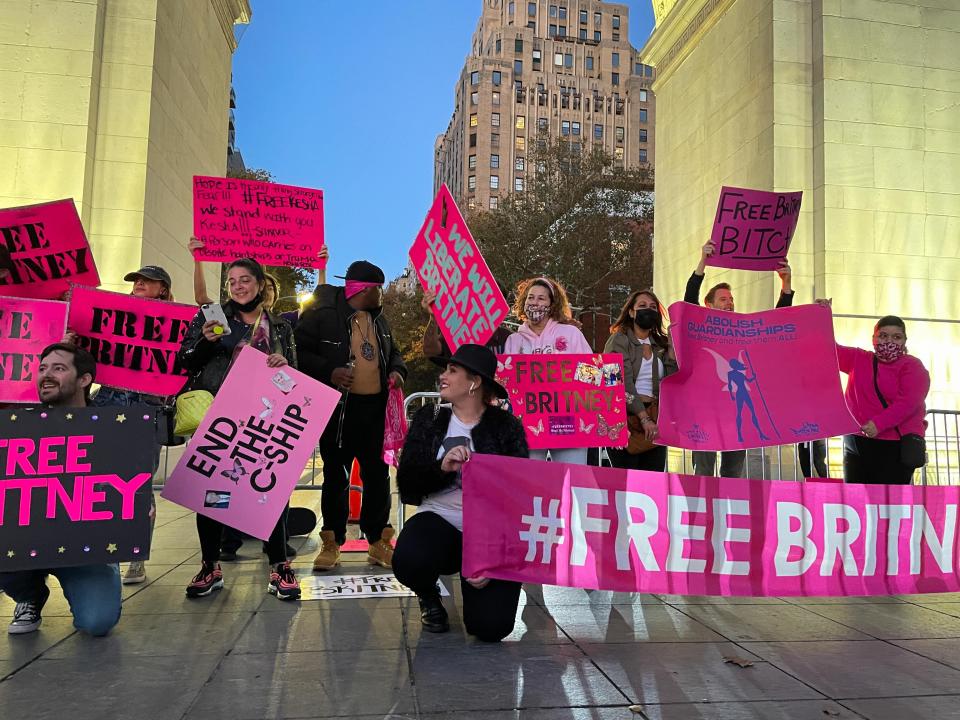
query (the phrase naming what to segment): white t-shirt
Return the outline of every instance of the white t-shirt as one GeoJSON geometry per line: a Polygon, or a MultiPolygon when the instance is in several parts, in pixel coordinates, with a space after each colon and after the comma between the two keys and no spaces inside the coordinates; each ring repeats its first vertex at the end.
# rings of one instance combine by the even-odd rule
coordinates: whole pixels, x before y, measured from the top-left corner
{"type": "MultiPolygon", "coordinates": [[[[463,496],[461,475],[458,471],[454,485],[441,491],[427,496],[419,507],[418,512],[433,511],[462,532],[463,528],[463,513],[462,504],[463,496]]],[[[448,426],[447,433],[438,452],[437,460],[442,459],[448,451],[455,447],[466,445],[473,452],[472,431],[477,423],[469,424],[464,423],[452,412],[448,426]]]]}
{"type": "MultiPolygon", "coordinates": [[[[640,367],[637,372],[637,376],[635,390],[637,394],[649,397],[653,397],[653,363],[655,360],[658,364],[658,377],[663,377],[664,368],[662,362],[657,356],[652,356],[648,359],[643,357],[640,367]]],[[[644,339],[638,339],[638,343],[642,345],[651,345],[649,337],[644,339]]]]}

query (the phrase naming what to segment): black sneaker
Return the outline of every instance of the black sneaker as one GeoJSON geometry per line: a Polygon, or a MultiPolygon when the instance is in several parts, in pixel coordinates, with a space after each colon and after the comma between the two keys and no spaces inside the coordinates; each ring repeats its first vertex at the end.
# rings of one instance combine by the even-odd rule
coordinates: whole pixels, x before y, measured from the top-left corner
{"type": "Polygon", "coordinates": [[[210,594],[215,590],[222,589],[224,585],[222,572],[220,566],[204,562],[201,567],[200,571],[193,579],[186,589],[186,596],[189,598],[196,598],[206,596],[210,594]]]}
{"type": "Polygon", "coordinates": [[[439,593],[435,593],[425,597],[417,595],[421,612],[421,622],[424,630],[434,633],[440,633],[447,632],[449,628],[448,615],[442,603],[439,593]]]}
{"type": "Polygon", "coordinates": [[[300,598],[301,592],[297,579],[291,567],[289,562],[278,563],[271,572],[270,579],[268,585],[268,592],[274,595],[281,600],[296,600],[300,598]]]}
{"type": "Polygon", "coordinates": [[[41,611],[51,593],[44,583],[42,588],[43,592],[41,600],[16,603],[13,618],[8,627],[8,634],[26,634],[34,632],[39,628],[42,622],[41,611]]]}

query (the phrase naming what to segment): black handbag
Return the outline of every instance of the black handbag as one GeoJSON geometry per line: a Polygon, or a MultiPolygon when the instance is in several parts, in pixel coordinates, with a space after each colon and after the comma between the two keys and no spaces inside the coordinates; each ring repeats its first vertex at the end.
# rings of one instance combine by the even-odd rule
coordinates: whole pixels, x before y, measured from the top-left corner
{"type": "MultiPolygon", "coordinates": [[[[927,461],[925,438],[919,434],[909,433],[905,435],[900,432],[899,427],[894,427],[900,438],[900,461],[905,467],[916,469],[925,466],[927,461]]],[[[873,379],[875,392],[884,409],[888,409],[888,404],[880,390],[878,382],[878,360],[875,354],[873,360],[873,379]]]]}

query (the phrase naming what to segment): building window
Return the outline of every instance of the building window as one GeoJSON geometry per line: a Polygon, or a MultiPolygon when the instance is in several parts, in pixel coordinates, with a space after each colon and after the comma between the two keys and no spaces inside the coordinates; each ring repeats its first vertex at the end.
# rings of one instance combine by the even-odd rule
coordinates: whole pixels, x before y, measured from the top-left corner
{"type": "Polygon", "coordinates": [[[561,135],[565,136],[570,134],[570,121],[564,120],[561,123],[561,135]]]}
{"type": "Polygon", "coordinates": [[[500,141],[500,137],[499,133],[491,133],[491,147],[499,147],[500,141]]]}
{"type": "Polygon", "coordinates": [[[603,124],[594,124],[594,139],[603,139],[603,124]]]}
{"type": "Polygon", "coordinates": [[[471,95],[471,103],[472,105],[476,105],[478,104],[479,96],[478,92],[472,92],[471,95]]]}
{"type": "Polygon", "coordinates": [[[595,12],[594,15],[594,24],[597,28],[601,25],[602,21],[602,14],[599,12],[595,12]]]}
{"type": "Polygon", "coordinates": [[[580,23],[585,24],[588,22],[588,11],[584,10],[580,10],[579,15],[579,19],[580,23]]]}
{"type": "Polygon", "coordinates": [[[617,86],[619,85],[619,73],[613,72],[615,73],[611,73],[611,81],[612,85],[617,86]]]}
{"type": "Polygon", "coordinates": [[[472,175],[468,177],[468,184],[467,182],[468,191],[472,192],[476,190],[476,176],[472,175]]]}
{"type": "Polygon", "coordinates": [[[500,106],[500,92],[494,91],[491,96],[492,104],[496,106],[500,106]]]}
{"type": "Polygon", "coordinates": [[[477,127],[478,125],[477,113],[472,113],[471,115],[470,113],[469,121],[470,127],[477,127]]]}
{"type": "Polygon", "coordinates": [[[489,208],[492,210],[498,210],[498,198],[492,195],[489,199],[489,208]]]}
{"type": "Polygon", "coordinates": [[[522,38],[515,38],[515,53],[523,53],[523,42],[522,38]]]}
{"type": "Polygon", "coordinates": [[[515,178],[515,188],[514,186],[515,191],[522,192],[524,189],[524,182],[523,178],[515,178]]]}
{"type": "Polygon", "coordinates": [[[549,16],[552,17],[557,17],[558,11],[558,7],[555,5],[550,5],[549,8],[549,16]]]}
{"type": "Polygon", "coordinates": [[[563,65],[563,53],[554,53],[554,62],[555,66],[559,67],[563,65]]]}
{"type": "Polygon", "coordinates": [[[620,57],[618,52],[613,52],[611,58],[611,66],[617,69],[620,65],[620,57]]]}
{"type": "Polygon", "coordinates": [[[570,53],[566,53],[564,56],[564,68],[573,68],[573,55],[570,53]]]}
{"type": "Polygon", "coordinates": [[[499,155],[495,154],[491,154],[490,159],[490,167],[493,169],[499,169],[499,159],[500,161],[499,155]]]}
{"type": "Polygon", "coordinates": [[[543,131],[547,131],[549,127],[549,119],[545,117],[539,117],[538,120],[538,124],[539,130],[543,131]]]}
{"type": "Polygon", "coordinates": [[[591,71],[594,69],[594,58],[591,56],[585,56],[585,69],[591,71]]]}
{"type": "Polygon", "coordinates": [[[536,22],[532,20],[527,23],[527,27],[530,29],[535,31],[536,27],[536,22]]]}
{"type": "Polygon", "coordinates": [[[471,85],[479,85],[479,71],[472,71],[470,77],[471,85]]]}
{"type": "Polygon", "coordinates": [[[522,136],[517,136],[515,139],[515,149],[518,151],[525,151],[525,138],[522,136]]]}
{"type": "Polygon", "coordinates": [[[522,157],[517,157],[515,160],[515,171],[525,171],[525,159],[522,157]]]}
{"type": "Polygon", "coordinates": [[[640,90],[639,93],[639,100],[642,102],[647,102],[648,100],[648,94],[647,90],[640,90]]]}
{"type": "Polygon", "coordinates": [[[640,109],[639,114],[639,118],[640,122],[645,123],[647,123],[648,119],[648,111],[645,109],[640,109]]]}
{"type": "Polygon", "coordinates": [[[648,65],[644,65],[644,76],[647,77],[652,77],[653,73],[653,67],[648,65]]]}
{"type": "Polygon", "coordinates": [[[477,135],[476,133],[471,133],[469,137],[469,147],[476,147],[477,135]]]}
{"type": "Polygon", "coordinates": [[[516,129],[525,129],[525,116],[521,115],[517,115],[515,125],[516,129]]]}
{"type": "Polygon", "coordinates": [[[639,154],[639,162],[644,163],[648,162],[647,150],[645,149],[640,149],[639,154]]]}
{"type": "Polygon", "coordinates": [[[562,26],[558,26],[558,31],[557,33],[559,38],[565,38],[566,36],[566,26],[560,25],[562,26]]]}
{"type": "Polygon", "coordinates": [[[638,76],[642,76],[643,74],[643,64],[638,62],[634,64],[634,74],[638,76]]]}
{"type": "Polygon", "coordinates": [[[497,86],[501,86],[502,75],[501,71],[494,71],[492,74],[492,79],[493,85],[497,86]]]}
{"type": "Polygon", "coordinates": [[[491,125],[497,128],[500,124],[500,113],[491,113],[491,125]]]}
{"type": "Polygon", "coordinates": [[[541,63],[542,59],[542,52],[539,50],[533,50],[533,70],[537,71],[542,69],[541,63]]]}
{"type": "Polygon", "coordinates": [[[613,15],[612,20],[612,29],[620,29],[621,25],[621,20],[619,15],[613,15]]]}
{"type": "Polygon", "coordinates": [[[523,64],[521,60],[514,60],[514,72],[516,76],[522,75],[523,64]]]}
{"type": "Polygon", "coordinates": [[[490,189],[499,189],[499,175],[490,175],[490,189]]]}
{"type": "Polygon", "coordinates": [[[468,169],[473,170],[477,169],[476,168],[476,155],[470,155],[468,158],[468,169]]]}
{"type": "Polygon", "coordinates": [[[587,40],[587,29],[583,28],[580,28],[579,33],[579,39],[582,40],[587,40]]]}
{"type": "Polygon", "coordinates": [[[515,14],[515,2],[511,1],[508,5],[508,14],[512,16],[513,15],[515,14]]]}
{"type": "Polygon", "coordinates": [[[535,17],[537,13],[537,2],[528,2],[528,16],[535,17]]]}
{"type": "Polygon", "coordinates": [[[549,27],[548,32],[548,36],[552,38],[557,36],[557,25],[553,24],[550,24],[549,27]]]}
{"type": "Polygon", "coordinates": [[[572,124],[572,134],[575,136],[579,136],[581,133],[581,123],[575,120],[572,124]]]}
{"type": "Polygon", "coordinates": [[[601,31],[597,30],[595,31],[594,32],[594,41],[598,43],[601,42],[601,31]]]}
{"type": "Polygon", "coordinates": [[[615,29],[613,32],[613,41],[616,42],[620,42],[620,33],[618,33],[615,29]]]}
{"type": "Polygon", "coordinates": [[[567,7],[563,6],[560,6],[559,11],[559,19],[563,20],[568,18],[567,17],[567,7]]]}
{"type": "Polygon", "coordinates": [[[625,129],[621,126],[617,126],[615,132],[616,139],[618,143],[622,143],[625,138],[625,129]]]}
{"type": "Polygon", "coordinates": [[[647,129],[640,129],[639,134],[639,140],[642,144],[648,142],[648,133],[647,129]]]}
{"type": "Polygon", "coordinates": [[[497,38],[495,45],[495,51],[498,56],[501,52],[502,46],[502,42],[500,38],[497,38]]]}
{"type": "Polygon", "coordinates": [[[624,156],[624,149],[621,145],[615,148],[615,160],[619,162],[623,162],[624,156]]]}

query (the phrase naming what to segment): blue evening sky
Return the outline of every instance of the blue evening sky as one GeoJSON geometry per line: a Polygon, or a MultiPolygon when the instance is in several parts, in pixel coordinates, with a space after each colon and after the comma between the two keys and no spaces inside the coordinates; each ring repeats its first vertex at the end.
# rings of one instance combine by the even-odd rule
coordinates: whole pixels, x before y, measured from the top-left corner
{"type": "MultiPolygon", "coordinates": [[[[331,253],[330,272],[340,275],[352,260],[367,259],[381,266],[390,280],[405,268],[408,249],[432,201],[434,141],[445,130],[453,110],[454,90],[480,13],[482,0],[376,0],[360,3],[325,0],[252,0],[253,22],[243,30],[233,66],[233,82],[237,95],[237,143],[248,167],[268,169],[279,182],[325,190],[325,234],[331,253]]],[[[626,0],[630,8],[630,42],[641,48],[653,27],[651,0],[626,0]]]]}

